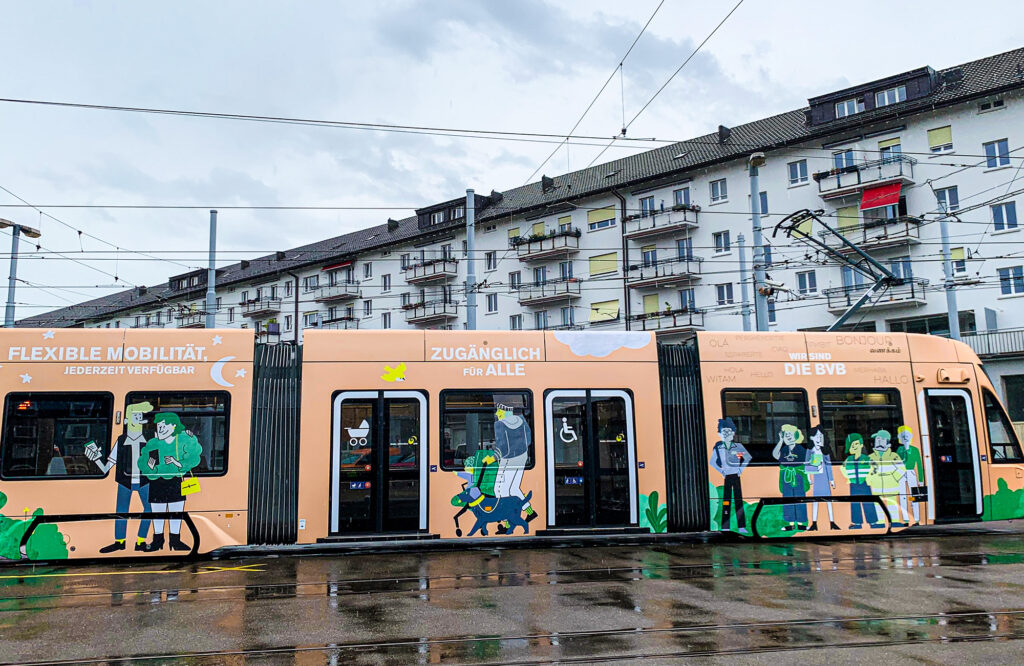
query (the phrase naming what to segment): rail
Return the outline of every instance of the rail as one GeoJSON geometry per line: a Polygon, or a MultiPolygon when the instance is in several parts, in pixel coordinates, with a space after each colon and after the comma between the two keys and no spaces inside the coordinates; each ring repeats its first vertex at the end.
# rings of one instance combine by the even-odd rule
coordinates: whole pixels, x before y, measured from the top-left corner
{"type": "Polygon", "coordinates": [[[898,154],[893,156],[823,171],[813,174],[814,180],[818,182],[820,194],[827,194],[832,192],[900,179],[913,183],[913,168],[917,160],[908,156],[898,154]]]}
{"type": "Polygon", "coordinates": [[[979,357],[990,357],[1000,355],[1024,354],[1024,329],[1006,329],[965,334],[960,337],[962,341],[970,346],[979,357]]]}

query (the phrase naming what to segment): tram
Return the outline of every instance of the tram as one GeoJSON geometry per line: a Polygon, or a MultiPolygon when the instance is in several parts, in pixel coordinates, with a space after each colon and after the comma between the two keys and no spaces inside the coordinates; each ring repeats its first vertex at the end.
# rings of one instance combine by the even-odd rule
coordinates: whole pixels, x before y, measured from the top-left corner
{"type": "Polygon", "coordinates": [[[303,346],[256,344],[251,330],[12,329],[0,331],[0,381],[4,395],[0,437],[0,558],[8,561],[199,555],[238,547],[437,539],[467,541],[690,532],[721,529],[751,538],[825,538],[853,534],[884,534],[936,523],[1017,518],[1024,516],[1024,454],[978,357],[962,343],[931,336],[890,333],[700,333],[686,345],[659,345],[650,332],[307,331],[303,346]]]}

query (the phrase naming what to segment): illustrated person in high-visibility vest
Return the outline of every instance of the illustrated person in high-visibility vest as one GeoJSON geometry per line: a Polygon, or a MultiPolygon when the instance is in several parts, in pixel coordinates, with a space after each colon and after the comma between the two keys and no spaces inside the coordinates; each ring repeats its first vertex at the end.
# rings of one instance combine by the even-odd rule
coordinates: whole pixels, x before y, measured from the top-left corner
{"type": "MultiPolygon", "coordinates": [[[[137,464],[146,441],[143,432],[143,425],[146,421],[146,414],[154,409],[149,401],[128,405],[125,410],[125,432],[115,442],[106,461],[100,462],[101,452],[93,442],[86,447],[85,454],[105,474],[114,466],[117,486],[116,512],[121,514],[130,512],[132,494],[138,494],[144,512],[151,513],[149,479],[143,474],[137,464]]],[[[101,548],[98,552],[106,554],[126,549],[127,519],[116,519],[114,529],[114,542],[101,548]]],[[[135,551],[144,551],[151,521],[147,518],[140,520],[135,547],[135,551]]]]}
{"type": "MultiPolygon", "coordinates": [[[[526,514],[526,523],[533,520],[538,516],[526,498],[521,487],[521,483],[528,460],[531,432],[530,427],[523,416],[514,414],[513,407],[498,403],[496,407],[494,429],[495,440],[494,451],[498,454],[499,463],[494,483],[495,495],[499,498],[514,496],[522,501],[522,509],[526,514]]],[[[507,524],[498,525],[497,533],[504,534],[509,529],[507,524]]]]}
{"type": "Polygon", "coordinates": [[[920,506],[914,494],[924,476],[922,456],[919,450],[912,445],[913,435],[912,429],[906,425],[902,425],[897,430],[897,437],[900,444],[896,452],[903,462],[906,470],[905,483],[905,489],[901,490],[902,496],[901,505],[904,515],[909,517],[907,506],[909,500],[912,504],[912,510],[915,524],[920,524],[920,506]]]}
{"type": "MultiPolygon", "coordinates": [[[[870,496],[872,492],[867,480],[871,470],[871,460],[863,451],[864,446],[863,437],[856,433],[852,433],[847,436],[845,444],[848,456],[843,465],[843,472],[850,484],[850,494],[856,496],[870,496]]],[[[851,523],[848,529],[859,529],[863,528],[862,517],[873,528],[880,528],[885,526],[877,522],[876,505],[872,502],[855,502],[851,505],[851,523]]]]}
{"type": "Polygon", "coordinates": [[[746,525],[740,476],[750,463],[750,454],[742,444],[734,441],[736,430],[735,422],[729,416],[718,420],[718,431],[720,440],[714,445],[711,455],[711,466],[722,475],[724,480],[722,499],[722,508],[721,531],[729,531],[731,527],[730,523],[731,509],[735,506],[737,530],[740,534],[749,534],[746,525]]]}
{"type": "MultiPolygon", "coordinates": [[[[184,497],[182,493],[182,482],[186,474],[199,464],[203,449],[192,433],[187,431],[176,414],[164,412],[155,415],[156,436],[145,445],[138,461],[138,467],[150,481],[150,499],[154,513],[179,513],[184,511],[184,497]]],[[[170,519],[170,533],[169,546],[172,551],[186,551],[191,549],[180,540],[181,518],[170,519]]],[[[148,552],[161,550],[165,544],[164,529],[164,519],[155,518],[153,539],[144,549],[148,552]]]]}
{"type": "Polygon", "coordinates": [[[868,476],[867,481],[873,492],[883,500],[890,511],[892,527],[904,527],[908,521],[904,507],[904,521],[900,521],[900,500],[901,488],[905,488],[905,481],[906,469],[902,460],[896,453],[891,450],[891,433],[883,429],[872,435],[874,452],[870,455],[871,471],[868,476]]]}

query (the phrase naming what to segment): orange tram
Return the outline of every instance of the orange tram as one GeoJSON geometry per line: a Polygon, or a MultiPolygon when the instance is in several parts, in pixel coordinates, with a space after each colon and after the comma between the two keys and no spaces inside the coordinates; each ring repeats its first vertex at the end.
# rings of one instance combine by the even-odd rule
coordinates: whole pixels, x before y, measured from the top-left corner
{"type": "Polygon", "coordinates": [[[4,396],[0,438],[0,558],[7,561],[198,555],[244,546],[412,539],[482,540],[723,530],[754,538],[795,538],[887,533],[927,524],[1017,518],[1024,514],[1024,454],[978,358],[962,343],[930,336],[889,333],[700,333],[686,345],[659,345],[650,332],[308,331],[303,346],[256,344],[250,330],[13,329],[0,331],[0,377],[4,396]]]}

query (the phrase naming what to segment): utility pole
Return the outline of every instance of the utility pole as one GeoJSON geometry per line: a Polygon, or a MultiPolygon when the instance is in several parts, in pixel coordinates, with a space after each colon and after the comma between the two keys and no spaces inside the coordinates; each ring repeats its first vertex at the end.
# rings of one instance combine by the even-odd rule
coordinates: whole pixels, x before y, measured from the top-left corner
{"type": "Polygon", "coordinates": [[[209,235],[209,246],[208,269],[206,299],[206,328],[216,328],[216,272],[215,268],[216,252],[216,242],[217,210],[210,210],[209,235]]]}
{"type": "Polygon", "coordinates": [[[741,311],[743,331],[751,331],[750,310],[750,305],[748,287],[749,273],[747,268],[745,238],[741,232],[737,238],[741,279],[741,311]]]}
{"type": "Polygon", "coordinates": [[[749,158],[750,196],[753,233],[754,295],[756,326],[756,331],[765,331],[769,330],[767,297],[762,291],[765,286],[766,275],[764,257],[764,249],[760,213],[760,202],[758,176],[758,168],[766,163],[766,158],[764,152],[754,152],[749,158]]]}
{"type": "Polygon", "coordinates": [[[473,189],[467,189],[465,210],[467,241],[467,274],[465,286],[466,296],[466,324],[467,330],[476,330],[476,298],[475,287],[476,283],[475,262],[475,194],[473,189]]]}
{"type": "Polygon", "coordinates": [[[34,228],[14,223],[5,219],[0,219],[0,228],[12,228],[12,247],[11,254],[8,292],[5,315],[5,327],[12,328],[15,324],[15,296],[17,277],[17,265],[20,235],[22,231],[27,237],[35,239],[40,237],[41,233],[34,228]]]}
{"type": "Polygon", "coordinates": [[[948,322],[950,337],[955,340],[961,340],[961,334],[959,323],[957,300],[953,277],[951,254],[946,212],[943,204],[943,216],[940,220],[940,230],[942,245],[943,269],[945,280],[945,291],[948,314],[948,322]]]}

